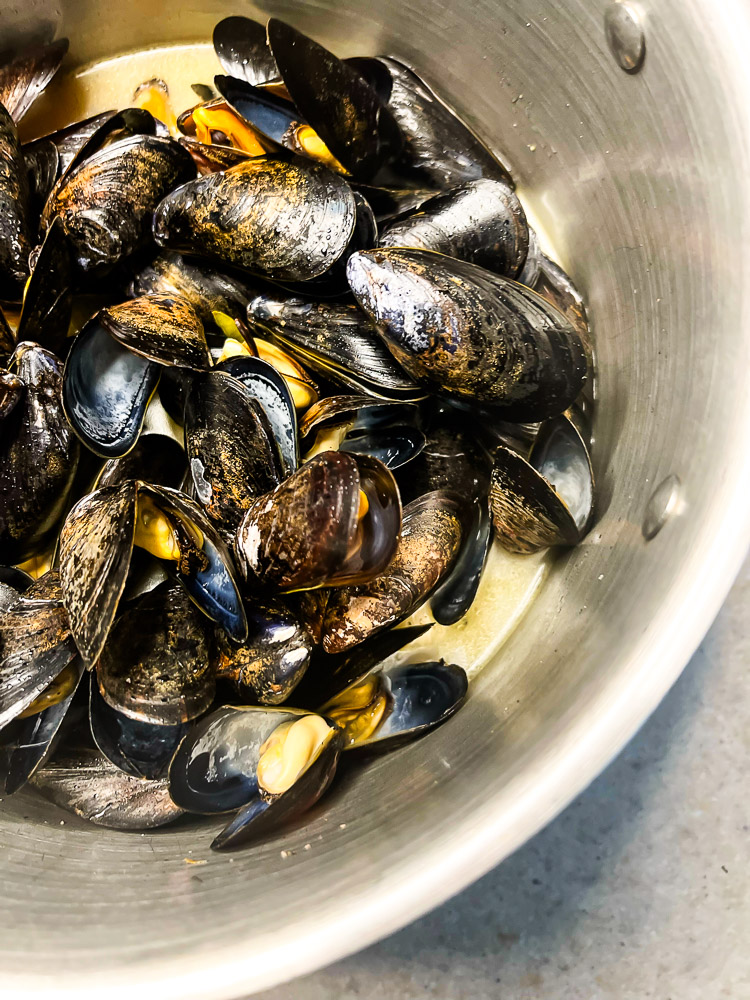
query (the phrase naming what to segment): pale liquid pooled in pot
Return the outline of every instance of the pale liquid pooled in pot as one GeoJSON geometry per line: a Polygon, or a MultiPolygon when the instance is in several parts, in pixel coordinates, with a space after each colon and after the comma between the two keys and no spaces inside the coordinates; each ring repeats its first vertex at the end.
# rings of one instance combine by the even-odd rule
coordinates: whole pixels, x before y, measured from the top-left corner
{"type": "MultiPolygon", "coordinates": [[[[213,85],[213,76],[222,71],[211,44],[200,44],[157,47],[116,57],[78,68],[55,78],[21,123],[21,139],[26,141],[97,113],[132,106],[134,93],[139,84],[154,78],[162,79],[168,86],[173,110],[177,115],[200,101],[190,86],[195,83],[213,85]]],[[[543,582],[552,558],[548,552],[527,556],[509,554],[495,543],[490,551],[475,603],[462,620],[449,627],[437,625],[395,658],[404,661],[440,659],[462,665],[472,677],[491,659],[518,624],[543,582]]],[[[407,624],[423,623],[432,620],[427,604],[413,616],[407,624]]],[[[547,251],[547,241],[542,237],[542,244],[547,251]]]]}

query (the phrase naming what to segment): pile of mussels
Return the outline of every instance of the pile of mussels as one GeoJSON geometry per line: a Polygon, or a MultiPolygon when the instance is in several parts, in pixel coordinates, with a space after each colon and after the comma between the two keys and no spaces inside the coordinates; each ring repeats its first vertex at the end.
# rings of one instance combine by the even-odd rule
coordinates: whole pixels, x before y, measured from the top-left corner
{"type": "Polygon", "coordinates": [[[394,748],[445,721],[467,697],[467,677],[461,666],[393,657],[428,626],[399,625],[427,600],[438,623],[456,623],[474,600],[491,538],[517,554],[579,541],[592,519],[593,485],[587,447],[587,327],[581,298],[562,270],[541,252],[504,165],[414,71],[392,57],[340,59],[287,24],[232,17],[215,28],[214,47],[226,74],[193,88],[201,102],[176,119],[162,80],[139,86],[130,109],[107,112],[20,146],[16,124],[62,63],[66,41],[24,52],[0,70],[0,297],[13,324],[0,312],[0,661],[0,790],[7,795],[30,781],[45,797],[95,823],[122,829],[152,828],[187,813],[232,815],[212,846],[227,849],[263,835],[311,806],[331,783],[341,752],[394,748]]]}

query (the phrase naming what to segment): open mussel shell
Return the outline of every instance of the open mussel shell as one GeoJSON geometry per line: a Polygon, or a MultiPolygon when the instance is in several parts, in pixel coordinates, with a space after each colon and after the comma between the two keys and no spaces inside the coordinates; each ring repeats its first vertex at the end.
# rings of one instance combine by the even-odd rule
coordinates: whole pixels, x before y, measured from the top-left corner
{"type": "Polygon", "coordinates": [[[211,629],[205,616],[198,609],[183,586],[171,579],[125,605],[114,623],[97,663],[96,672],[100,692],[107,703],[118,712],[138,721],[167,726],[176,726],[194,719],[209,708],[214,698],[215,678],[212,662],[211,629]]]}
{"type": "Polygon", "coordinates": [[[248,637],[241,646],[233,643],[218,634],[217,680],[228,682],[242,701],[270,705],[280,704],[286,700],[302,679],[308,667],[313,646],[312,637],[296,615],[279,600],[254,598],[245,607],[248,624],[248,637]]]}
{"type": "Polygon", "coordinates": [[[394,221],[380,235],[379,246],[411,247],[435,251],[473,263],[514,279],[523,267],[528,247],[528,227],[522,206],[514,191],[505,183],[488,178],[480,178],[438,195],[423,203],[415,213],[394,221]]]}
{"type": "Polygon", "coordinates": [[[268,150],[276,150],[279,145],[294,150],[293,137],[296,128],[301,124],[299,113],[293,103],[265,88],[254,86],[244,80],[230,76],[216,75],[214,81],[217,89],[231,109],[250,125],[261,141],[269,140],[268,150]]]}
{"type": "Polygon", "coordinates": [[[62,366],[56,356],[35,344],[23,343],[17,346],[11,362],[13,372],[25,387],[20,398],[3,421],[0,442],[0,542],[4,560],[20,562],[37,553],[51,537],[65,509],[73,487],[80,452],[79,445],[66,420],[61,400],[62,366]]]}
{"type": "Polygon", "coordinates": [[[112,708],[99,693],[95,675],[91,673],[89,716],[92,738],[104,756],[122,771],[135,777],[153,780],[164,778],[168,772],[169,764],[179,744],[189,729],[189,723],[170,725],[157,724],[136,720],[112,708]]]}
{"type": "Polygon", "coordinates": [[[374,751],[390,750],[425,734],[452,716],[464,702],[468,691],[468,678],[463,668],[441,661],[383,667],[370,674],[329,701],[320,711],[343,729],[344,750],[363,749],[374,751]]]}
{"type": "Polygon", "coordinates": [[[28,258],[32,245],[32,235],[29,217],[29,190],[26,166],[14,122],[4,107],[0,103],[0,299],[15,302],[20,301],[25,283],[29,273],[28,258]]]}
{"type": "Polygon", "coordinates": [[[458,556],[465,527],[464,505],[460,499],[450,494],[437,491],[419,498],[405,507],[401,535],[394,558],[380,575],[364,584],[332,589],[327,604],[322,636],[322,648],[329,653],[338,653],[358,644],[376,632],[402,621],[424,603],[451,570],[458,556]]]}
{"type": "Polygon", "coordinates": [[[237,641],[243,641],[247,633],[247,625],[229,553],[221,539],[197,504],[177,491],[131,480],[115,486],[107,486],[85,497],[71,510],[62,528],[60,539],[60,571],[64,598],[77,644],[87,663],[96,663],[111,628],[127,578],[133,547],[138,539],[135,529],[148,531],[147,521],[154,516],[154,510],[163,517],[177,544],[178,551],[162,560],[171,573],[181,582],[200,609],[237,641]]]}
{"type": "Polygon", "coordinates": [[[322,451],[332,449],[376,458],[390,469],[398,468],[415,458],[424,447],[425,438],[420,428],[420,410],[415,404],[391,400],[375,400],[366,396],[330,396],[320,400],[307,411],[299,428],[307,458],[322,451]]]}
{"type": "Polygon", "coordinates": [[[388,107],[398,125],[403,138],[403,146],[398,166],[427,184],[444,189],[481,177],[488,177],[513,185],[509,170],[456,113],[408,66],[392,58],[384,56],[381,60],[390,72],[392,84],[388,107]]]}
{"type": "Polygon", "coordinates": [[[153,212],[167,193],[195,176],[195,165],[189,153],[177,142],[169,138],[150,135],[136,134],[104,147],[70,169],[47,201],[42,222],[47,227],[57,214],[61,217],[78,268],[84,275],[94,278],[108,274],[118,262],[130,256],[148,241],[153,212]]]}
{"type": "Polygon", "coordinates": [[[200,371],[209,369],[211,361],[202,322],[188,300],[176,295],[152,294],[138,297],[100,310],[96,318],[107,331],[122,345],[135,353],[163,365],[180,367],[200,371]]]}
{"type": "Polygon", "coordinates": [[[89,139],[101,126],[117,113],[113,110],[109,110],[73,123],[53,132],[40,137],[24,145],[24,153],[33,157],[37,146],[44,145],[51,142],[56,148],[58,156],[58,169],[56,178],[66,173],[73,161],[89,139]]]}
{"type": "Polygon", "coordinates": [[[262,406],[242,382],[223,371],[213,370],[193,381],[187,400],[185,415],[186,447],[195,493],[208,515],[227,536],[233,536],[253,499],[271,492],[283,479],[279,450],[273,431],[262,406]]]}
{"type": "Polygon", "coordinates": [[[560,413],[577,398],[586,380],[587,362],[584,346],[574,328],[558,310],[528,288],[470,263],[426,250],[387,248],[352,255],[347,268],[350,285],[360,305],[371,318],[397,361],[412,378],[447,396],[496,408],[508,420],[538,420],[560,413]]]}
{"type": "Polygon", "coordinates": [[[395,552],[401,521],[400,499],[393,475],[379,462],[366,456],[356,456],[330,451],[322,453],[304,464],[272,493],[255,501],[248,510],[237,533],[235,549],[241,568],[247,579],[285,592],[372,578],[385,568],[395,552]]]}
{"type": "Polygon", "coordinates": [[[73,310],[72,283],[72,269],[68,244],[61,219],[55,218],[46,233],[24,293],[22,310],[17,333],[18,341],[32,341],[60,356],[64,356],[68,331],[73,310]]]}
{"type": "Polygon", "coordinates": [[[197,258],[186,257],[173,251],[164,250],[134,275],[131,287],[131,296],[159,294],[178,296],[188,301],[196,312],[205,326],[212,321],[213,313],[217,312],[244,319],[248,303],[258,292],[246,275],[229,274],[197,258]]]}
{"type": "Polygon", "coordinates": [[[33,46],[21,52],[11,61],[0,67],[0,102],[17,123],[21,119],[58,70],[69,47],[68,38],[63,38],[43,46],[33,46]]]}
{"type": "Polygon", "coordinates": [[[435,621],[442,625],[452,625],[461,619],[472,605],[476,595],[492,541],[492,526],[487,497],[473,500],[467,515],[467,526],[459,555],[452,570],[434,593],[430,602],[430,609],[435,621]]]}
{"type": "Polygon", "coordinates": [[[66,612],[63,606],[57,573],[48,573],[17,598],[0,616],[0,729],[30,707],[37,697],[61,674],[77,655],[66,612]]]}
{"type": "Polygon", "coordinates": [[[105,462],[95,482],[95,488],[117,485],[129,479],[139,479],[156,485],[178,489],[183,482],[188,466],[185,452],[181,444],[170,435],[159,433],[142,433],[134,447],[124,456],[105,462]]]}
{"type": "Polygon", "coordinates": [[[65,687],[67,693],[61,698],[35,714],[23,713],[4,726],[0,731],[0,793],[7,795],[13,794],[27,782],[31,776],[53,753],[61,731],[62,724],[70,707],[84,672],[83,662],[76,658],[62,673],[69,672],[70,677],[65,687]]]}
{"type": "Polygon", "coordinates": [[[281,477],[285,478],[293,473],[299,465],[299,448],[295,405],[286,382],[271,364],[260,358],[239,356],[227,359],[217,365],[217,371],[222,371],[241,382],[246,389],[258,402],[266,417],[279,452],[281,467],[281,477]]]}
{"type": "Polygon", "coordinates": [[[342,61],[322,46],[283,21],[271,17],[268,23],[268,42],[282,78],[291,97],[303,117],[315,130],[335,157],[350,174],[363,180],[369,180],[382,165],[399,153],[402,139],[397,123],[376,92],[354,67],[342,61]]]}
{"type": "Polygon", "coordinates": [[[263,292],[249,304],[247,313],[250,326],[264,333],[317,373],[339,384],[375,397],[413,400],[423,398],[425,393],[396,363],[364,312],[355,305],[341,302],[316,302],[293,296],[272,296],[263,292]]]}
{"type": "Polygon", "coordinates": [[[156,363],[122,346],[105,328],[96,317],[88,322],[75,339],[66,362],[62,395],[66,415],[74,431],[91,451],[105,458],[115,458],[127,454],[133,447],[138,439],[148,406],[159,382],[160,368],[156,363]]]}
{"type": "Polygon", "coordinates": [[[355,226],[356,204],[353,193],[343,178],[317,163],[296,157],[289,159],[252,159],[224,172],[203,176],[182,186],[165,197],[154,216],[153,231],[157,244],[179,251],[202,255],[222,264],[240,267],[267,278],[295,281],[307,280],[323,273],[337,261],[347,248],[355,226]]]}
{"type": "Polygon", "coordinates": [[[278,69],[268,45],[265,25],[244,16],[230,16],[222,20],[215,26],[213,34],[213,43],[215,51],[225,73],[254,85],[264,83],[278,77],[278,69]]]}
{"type": "Polygon", "coordinates": [[[551,546],[577,544],[587,531],[593,514],[594,494],[593,475],[587,448],[575,424],[565,414],[543,424],[527,459],[502,445],[496,452],[491,481],[490,502],[493,521],[498,538],[505,548],[512,552],[527,553],[551,546]]]}
{"type": "Polygon", "coordinates": [[[72,158],[62,173],[59,184],[62,185],[70,174],[85,161],[105,147],[134,136],[153,136],[159,134],[161,125],[146,108],[130,107],[106,115],[89,131],[78,145],[72,158]]]}
{"type": "Polygon", "coordinates": [[[144,830],[162,826],[178,818],[183,812],[170,798],[167,781],[138,778],[126,773],[106,758],[99,750],[92,747],[66,747],[54,754],[53,759],[30,777],[31,784],[46,798],[55,804],[99,826],[120,830],[144,830]]]}

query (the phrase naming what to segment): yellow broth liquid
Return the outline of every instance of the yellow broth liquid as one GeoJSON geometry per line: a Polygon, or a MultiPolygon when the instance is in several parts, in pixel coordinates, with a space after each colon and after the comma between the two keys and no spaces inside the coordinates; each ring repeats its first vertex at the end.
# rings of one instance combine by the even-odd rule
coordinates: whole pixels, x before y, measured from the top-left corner
{"type": "MultiPolygon", "coordinates": [[[[131,106],[139,84],[155,78],[163,80],[168,86],[173,111],[178,115],[200,101],[192,89],[194,83],[213,85],[213,76],[222,71],[211,44],[163,46],[126,54],[75,69],[56,77],[22,122],[22,139],[26,141],[97,113],[131,106]]],[[[495,542],[490,552],[475,602],[463,619],[449,627],[436,624],[422,637],[394,658],[405,662],[440,658],[464,666],[470,676],[475,675],[497,652],[518,624],[544,581],[551,558],[547,553],[525,556],[509,554],[495,542]]],[[[427,604],[405,624],[425,623],[433,620],[427,604]]]]}

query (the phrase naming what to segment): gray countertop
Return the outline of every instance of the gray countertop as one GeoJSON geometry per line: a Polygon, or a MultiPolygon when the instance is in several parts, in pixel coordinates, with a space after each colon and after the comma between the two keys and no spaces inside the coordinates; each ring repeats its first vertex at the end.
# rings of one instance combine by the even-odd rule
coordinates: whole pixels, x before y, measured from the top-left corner
{"type": "Polygon", "coordinates": [[[491,873],[434,912],[365,951],[296,982],[261,994],[262,1000],[407,1000],[436,997],[450,1000],[709,1000],[750,998],[750,901],[748,859],[747,759],[750,706],[746,688],[750,658],[750,564],[749,560],[708,636],[667,698],[615,762],[555,821],[491,873]]]}

